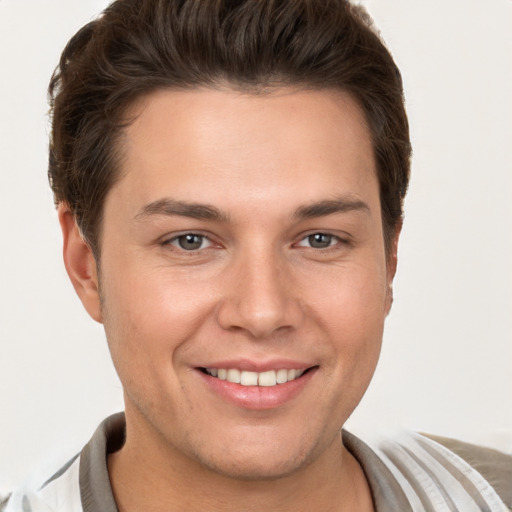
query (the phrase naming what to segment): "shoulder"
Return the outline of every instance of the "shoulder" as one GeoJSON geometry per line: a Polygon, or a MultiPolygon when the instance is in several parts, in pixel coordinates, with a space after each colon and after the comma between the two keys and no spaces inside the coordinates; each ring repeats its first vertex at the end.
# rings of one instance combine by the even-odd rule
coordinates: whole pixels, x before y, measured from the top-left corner
{"type": "Polygon", "coordinates": [[[7,504],[8,501],[10,497],[10,495],[8,495],[4,497],[0,497],[0,512],[1,512],[5,511],[7,504]]]}
{"type": "Polygon", "coordinates": [[[83,509],[90,510],[117,511],[110,485],[107,466],[107,453],[117,450],[124,442],[125,422],[123,413],[118,413],[107,418],[99,425],[92,437],[80,452],[73,457],[57,471],[38,471],[39,476],[26,480],[30,483],[24,485],[5,498],[0,497],[0,512],[20,512],[24,511],[39,512],[47,512],[51,510],[64,510],[68,512],[83,512],[83,509]]]}
{"type": "Polygon", "coordinates": [[[26,483],[15,490],[2,502],[0,502],[0,512],[48,512],[51,510],[63,510],[64,503],[66,512],[83,512],[80,503],[79,483],[78,472],[80,458],[78,454],[69,461],[50,478],[42,482],[35,478],[29,479],[30,483],[26,483]]]}
{"type": "Polygon", "coordinates": [[[395,476],[409,491],[411,499],[422,504],[444,503],[450,509],[467,511],[486,510],[501,512],[512,509],[511,495],[512,477],[512,458],[505,454],[491,449],[441,437],[411,433],[404,433],[397,438],[385,442],[380,446],[382,455],[387,461],[395,476]]]}
{"type": "Polygon", "coordinates": [[[399,510],[411,512],[417,510],[458,510],[466,512],[488,511],[493,512],[505,512],[512,509],[512,457],[495,450],[445,438],[408,432],[398,432],[390,436],[374,438],[369,446],[350,435],[343,435],[343,443],[361,465],[369,483],[377,510],[388,512],[399,510]]]}
{"type": "Polygon", "coordinates": [[[421,434],[425,437],[443,446],[465,461],[468,465],[475,469],[494,489],[508,508],[512,510],[512,456],[491,448],[480,446],[449,438],[427,434],[421,434]]]}

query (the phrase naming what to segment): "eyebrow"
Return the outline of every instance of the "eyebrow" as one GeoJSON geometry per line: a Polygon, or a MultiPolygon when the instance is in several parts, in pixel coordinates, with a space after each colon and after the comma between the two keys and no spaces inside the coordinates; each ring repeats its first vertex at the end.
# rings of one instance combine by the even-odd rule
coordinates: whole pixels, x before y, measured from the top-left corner
{"type": "MultiPolygon", "coordinates": [[[[221,222],[228,222],[229,218],[228,214],[211,205],[181,201],[170,198],[163,198],[147,204],[134,216],[137,221],[154,215],[173,216],[181,216],[201,220],[205,220],[221,222]]],[[[340,213],[344,213],[352,211],[360,211],[369,213],[370,209],[366,203],[360,200],[349,198],[336,198],[338,199],[325,200],[302,206],[296,209],[292,217],[294,220],[302,220],[314,218],[340,213]]]]}
{"type": "Polygon", "coordinates": [[[136,215],[134,219],[138,220],[155,215],[176,216],[181,216],[201,220],[207,220],[223,222],[227,222],[229,216],[217,208],[213,206],[205,204],[180,201],[169,198],[163,198],[145,205],[136,215]]]}
{"type": "Polygon", "coordinates": [[[302,220],[320,217],[340,213],[344,213],[354,211],[360,211],[366,213],[370,213],[370,208],[366,203],[360,200],[347,197],[335,198],[337,199],[319,201],[311,204],[299,207],[294,213],[293,217],[297,220],[302,220]]]}

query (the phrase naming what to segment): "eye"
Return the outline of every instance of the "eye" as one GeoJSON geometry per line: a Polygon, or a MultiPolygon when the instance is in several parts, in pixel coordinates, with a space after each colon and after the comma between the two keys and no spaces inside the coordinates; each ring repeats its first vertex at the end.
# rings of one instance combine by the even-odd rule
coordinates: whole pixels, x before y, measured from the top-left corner
{"type": "Polygon", "coordinates": [[[171,245],[180,249],[187,251],[194,251],[207,248],[213,244],[211,242],[206,236],[193,233],[187,233],[173,238],[166,242],[166,244],[171,245]]]}
{"type": "Polygon", "coordinates": [[[336,236],[324,233],[314,233],[309,235],[300,241],[297,245],[303,247],[309,247],[317,249],[322,249],[327,248],[336,244],[340,242],[340,239],[336,236]]]}

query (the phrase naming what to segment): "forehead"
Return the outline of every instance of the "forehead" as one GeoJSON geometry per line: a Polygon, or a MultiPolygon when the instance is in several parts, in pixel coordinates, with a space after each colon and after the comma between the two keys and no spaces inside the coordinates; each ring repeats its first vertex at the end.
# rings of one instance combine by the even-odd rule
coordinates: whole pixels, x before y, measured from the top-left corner
{"type": "Polygon", "coordinates": [[[166,195],[208,203],[212,192],[241,197],[262,202],[274,200],[286,188],[288,197],[296,197],[298,201],[324,199],[334,185],[340,190],[332,190],[332,194],[355,193],[376,188],[376,176],[372,144],[364,117],[356,102],[345,92],[329,90],[296,90],[281,88],[265,94],[247,94],[228,89],[162,90],[144,97],[136,104],[134,120],[126,130],[123,140],[122,178],[113,192],[147,203],[166,195]]]}

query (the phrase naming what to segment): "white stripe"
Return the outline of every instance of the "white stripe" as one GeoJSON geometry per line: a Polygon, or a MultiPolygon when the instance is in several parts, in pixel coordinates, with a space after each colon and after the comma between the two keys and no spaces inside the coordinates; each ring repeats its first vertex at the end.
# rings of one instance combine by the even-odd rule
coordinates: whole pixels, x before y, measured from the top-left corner
{"type": "Polygon", "coordinates": [[[489,512],[509,512],[507,508],[492,487],[478,472],[462,459],[442,445],[418,434],[412,433],[402,433],[398,438],[381,442],[376,452],[396,478],[410,502],[414,512],[425,512],[425,507],[420,501],[419,488],[426,494],[432,505],[432,510],[436,512],[451,512],[452,508],[438,487],[436,479],[458,510],[466,512],[481,512],[481,509],[470,494],[456,477],[449,472],[443,464],[430,454],[420,443],[423,443],[440,455],[440,458],[446,460],[446,465],[450,464],[474,485],[489,508],[489,512]],[[385,450],[392,454],[414,476],[410,482],[409,477],[400,470],[386,454],[385,450]],[[417,457],[421,464],[413,458],[417,457]]]}
{"type": "MultiPolygon", "coordinates": [[[[407,481],[415,499],[414,512],[425,512],[425,506],[421,501],[417,489],[420,488],[427,497],[430,502],[432,511],[439,512],[452,512],[446,501],[429,474],[413,459],[401,445],[394,441],[386,441],[382,446],[382,448],[393,453],[396,458],[408,469],[413,476],[412,482],[407,474],[403,474],[399,467],[394,464],[387,456],[385,461],[389,466],[395,476],[399,473],[400,477],[399,483],[403,486],[403,480],[407,481]]],[[[412,499],[408,496],[410,501],[412,499]]]]}
{"type": "MultiPolygon", "coordinates": [[[[481,512],[480,508],[473,498],[463,486],[459,480],[453,475],[437,460],[417,442],[415,438],[411,436],[403,440],[403,444],[420,459],[421,463],[426,466],[428,472],[433,484],[437,486],[436,480],[459,510],[466,512],[481,512]]],[[[448,501],[444,500],[448,507],[448,501]]]]}
{"type": "Polygon", "coordinates": [[[487,504],[491,512],[509,512],[509,510],[500,498],[494,489],[484,478],[481,474],[457,455],[442,445],[428,438],[423,437],[418,434],[413,434],[416,438],[427,444],[434,450],[447,460],[470,481],[480,493],[481,497],[487,504]]]}

